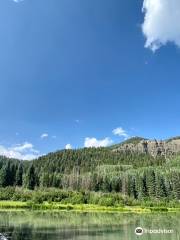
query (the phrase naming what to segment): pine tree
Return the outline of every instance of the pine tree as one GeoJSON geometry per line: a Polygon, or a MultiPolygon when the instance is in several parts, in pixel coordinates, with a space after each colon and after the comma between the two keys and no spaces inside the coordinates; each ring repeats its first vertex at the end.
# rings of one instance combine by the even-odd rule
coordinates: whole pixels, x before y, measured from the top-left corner
{"type": "Polygon", "coordinates": [[[33,165],[32,163],[28,170],[26,178],[27,184],[26,182],[26,187],[31,190],[33,190],[34,189],[36,184],[35,179],[35,170],[33,165]]]}
{"type": "Polygon", "coordinates": [[[0,183],[2,187],[4,187],[12,185],[11,175],[10,162],[8,161],[2,168],[0,174],[0,183]]]}
{"type": "Polygon", "coordinates": [[[153,169],[148,169],[148,171],[146,173],[146,182],[148,194],[150,198],[154,198],[156,196],[155,187],[156,184],[155,173],[153,169]]]}
{"type": "Polygon", "coordinates": [[[20,163],[17,170],[16,175],[16,185],[18,186],[22,186],[23,180],[23,168],[22,163],[20,163]]]}
{"type": "Polygon", "coordinates": [[[180,172],[176,171],[173,171],[172,174],[172,183],[174,195],[176,199],[180,200],[180,172]]]}
{"type": "Polygon", "coordinates": [[[143,174],[144,175],[139,175],[140,173],[137,175],[136,176],[136,182],[138,195],[138,199],[142,199],[146,198],[148,194],[147,193],[146,178],[147,177],[143,174]]]}
{"type": "Polygon", "coordinates": [[[4,166],[0,171],[0,187],[6,187],[6,183],[5,176],[6,175],[5,172],[4,166]]]}
{"type": "Polygon", "coordinates": [[[156,198],[161,199],[167,197],[167,195],[165,183],[163,176],[158,172],[156,175],[156,198]]]}
{"type": "Polygon", "coordinates": [[[136,180],[134,176],[131,176],[130,180],[129,178],[130,184],[130,191],[129,196],[133,197],[133,198],[137,199],[138,195],[136,185],[136,180]]]}

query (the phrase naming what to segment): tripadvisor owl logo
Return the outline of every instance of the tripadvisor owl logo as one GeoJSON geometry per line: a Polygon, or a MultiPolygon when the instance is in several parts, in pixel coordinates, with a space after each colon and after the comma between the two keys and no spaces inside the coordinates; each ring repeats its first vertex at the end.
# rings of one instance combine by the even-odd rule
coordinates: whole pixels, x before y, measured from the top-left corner
{"type": "Polygon", "coordinates": [[[135,234],[139,236],[143,235],[144,232],[142,228],[141,227],[137,227],[135,230],[135,234]]]}
{"type": "Polygon", "coordinates": [[[0,233],[0,240],[8,240],[4,235],[0,233]]]}

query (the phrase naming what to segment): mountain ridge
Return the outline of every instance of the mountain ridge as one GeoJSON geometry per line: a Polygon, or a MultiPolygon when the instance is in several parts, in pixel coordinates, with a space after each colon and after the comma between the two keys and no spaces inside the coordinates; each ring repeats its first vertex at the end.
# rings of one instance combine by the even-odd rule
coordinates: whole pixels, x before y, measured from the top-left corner
{"type": "Polygon", "coordinates": [[[127,140],[117,145],[112,146],[113,151],[122,152],[128,152],[128,151],[132,153],[135,152],[143,153],[152,155],[153,157],[162,156],[168,157],[176,154],[180,153],[180,137],[178,136],[170,138],[163,140],[157,140],[155,139],[153,140],[140,137],[134,137],[127,140]]]}
{"type": "Polygon", "coordinates": [[[149,150],[145,153],[139,147],[147,143],[148,147],[154,144],[155,150],[159,149],[159,143],[161,147],[168,146],[180,146],[180,138],[173,139],[168,143],[155,140],[146,140],[138,138],[134,138],[127,141],[114,149],[108,147],[94,148],[86,148],[74,150],[63,150],[48,154],[33,161],[21,161],[0,157],[0,188],[9,187],[9,186],[33,190],[37,188],[43,189],[46,188],[57,188],[66,191],[72,190],[77,191],[103,192],[108,193],[117,192],[132,198],[140,200],[144,198],[154,199],[180,199],[180,155],[171,158],[170,160],[165,158],[163,154],[159,154],[155,157],[150,154],[149,150]]]}
{"type": "MultiPolygon", "coordinates": [[[[123,152],[127,152],[143,154],[148,154],[154,157],[159,156],[165,156],[165,157],[176,154],[180,153],[180,136],[177,136],[169,138],[163,140],[151,139],[143,137],[138,136],[134,136],[134,137],[129,138],[117,144],[114,144],[110,146],[106,147],[98,147],[98,148],[102,148],[110,150],[113,152],[119,152],[119,153],[123,152]]],[[[54,151],[52,151],[37,158],[30,161],[35,161],[42,158],[43,157],[51,155],[58,153],[63,152],[77,151],[83,149],[88,149],[84,147],[85,148],[71,149],[62,149],[54,151]]],[[[11,158],[1,155],[0,156],[2,158],[11,159],[21,161],[26,161],[28,160],[23,160],[11,158]]],[[[90,147],[90,149],[98,149],[94,147],[93,147],[90,147]]]]}

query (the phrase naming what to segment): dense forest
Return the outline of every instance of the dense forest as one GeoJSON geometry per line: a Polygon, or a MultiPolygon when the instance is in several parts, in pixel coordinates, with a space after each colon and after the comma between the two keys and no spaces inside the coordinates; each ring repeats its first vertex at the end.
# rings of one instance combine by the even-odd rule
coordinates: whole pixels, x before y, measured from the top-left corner
{"type": "Polygon", "coordinates": [[[14,159],[9,159],[5,157],[0,157],[0,187],[3,188],[10,186],[33,190],[36,189],[51,188],[55,188],[63,190],[76,191],[102,192],[105,193],[119,193],[125,196],[128,196],[134,199],[141,200],[145,199],[151,200],[164,199],[168,201],[176,199],[176,200],[180,200],[180,157],[178,156],[168,159],[160,156],[155,158],[147,154],[142,154],[127,152],[115,152],[110,148],[82,148],[84,149],[72,150],[63,150],[43,156],[36,160],[30,161],[22,161],[14,159]]]}

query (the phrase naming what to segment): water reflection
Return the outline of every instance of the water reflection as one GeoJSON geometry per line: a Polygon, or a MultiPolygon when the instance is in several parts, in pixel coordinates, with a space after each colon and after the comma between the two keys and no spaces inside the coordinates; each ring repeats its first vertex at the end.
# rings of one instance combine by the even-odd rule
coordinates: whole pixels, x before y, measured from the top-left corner
{"type": "Polygon", "coordinates": [[[92,213],[56,212],[35,212],[31,211],[19,212],[12,211],[14,212],[0,212],[0,232],[5,235],[7,239],[18,240],[28,240],[26,239],[37,240],[53,239],[74,240],[117,240],[121,239],[126,240],[132,240],[141,238],[143,240],[180,240],[180,214],[173,213],[139,214],[115,213],[92,213]],[[170,234],[145,234],[139,237],[135,235],[134,231],[137,226],[141,226],[142,228],[155,229],[173,229],[174,232],[170,234]]]}

